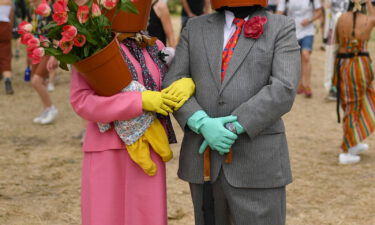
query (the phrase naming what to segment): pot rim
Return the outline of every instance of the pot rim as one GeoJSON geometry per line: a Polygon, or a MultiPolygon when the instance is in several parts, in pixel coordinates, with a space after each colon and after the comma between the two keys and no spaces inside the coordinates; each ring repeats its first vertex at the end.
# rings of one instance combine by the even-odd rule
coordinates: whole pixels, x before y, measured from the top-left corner
{"type": "MultiPolygon", "coordinates": [[[[103,57],[99,55],[102,53],[102,52],[107,50],[115,47],[113,47],[114,43],[116,43],[115,45],[119,47],[121,47],[119,42],[117,38],[117,34],[116,34],[111,42],[106,46],[95,53],[94,54],[74,63],[73,65],[77,67],[83,66],[85,64],[89,61],[91,61],[98,57],[103,57]]],[[[104,63],[109,62],[107,61],[111,60],[112,56],[116,54],[116,52],[111,51],[107,51],[111,57],[108,57],[108,59],[104,61],[102,60],[100,60],[104,63]]],[[[89,71],[93,70],[98,67],[102,65],[98,64],[96,65],[92,65],[94,66],[89,68],[91,69],[87,71],[89,71]]]]}

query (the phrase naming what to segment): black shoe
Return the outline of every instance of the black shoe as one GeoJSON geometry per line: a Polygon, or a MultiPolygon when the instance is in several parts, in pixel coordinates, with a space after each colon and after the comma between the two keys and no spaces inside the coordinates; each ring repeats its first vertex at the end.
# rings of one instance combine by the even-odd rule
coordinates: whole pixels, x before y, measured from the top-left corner
{"type": "Polygon", "coordinates": [[[7,79],[6,78],[4,82],[5,86],[5,90],[6,94],[10,95],[14,94],[14,90],[13,89],[11,80],[8,78],[7,79]]]}

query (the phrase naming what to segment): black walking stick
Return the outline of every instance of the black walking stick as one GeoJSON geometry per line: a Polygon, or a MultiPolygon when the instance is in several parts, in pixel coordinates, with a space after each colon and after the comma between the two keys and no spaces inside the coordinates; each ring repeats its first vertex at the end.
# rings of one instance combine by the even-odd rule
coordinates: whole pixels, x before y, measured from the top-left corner
{"type": "Polygon", "coordinates": [[[204,219],[204,225],[215,225],[215,219],[214,204],[213,191],[211,181],[211,169],[210,154],[211,148],[207,147],[204,153],[204,174],[203,195],[203,202],[202,207],[204,219]]]}

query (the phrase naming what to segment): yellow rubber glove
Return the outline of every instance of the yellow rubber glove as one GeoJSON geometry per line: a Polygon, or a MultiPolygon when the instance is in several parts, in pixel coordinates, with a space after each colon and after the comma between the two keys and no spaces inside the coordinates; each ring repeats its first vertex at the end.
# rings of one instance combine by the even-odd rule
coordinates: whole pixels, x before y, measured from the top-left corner
{"type": "Polygon", "coordinates": [[[175,112],[176,111],[181,108],[184,103],[194,94],[195,90],[195,85],[192,79],[190,78],[182,78],[174,82],[168,87],[162,90],[162,93],[168,94],[173,96],[179,99],[178,105],[174,107],[175,112]]]}
{"type": "Polygon", "coordinates": [[[145,111],[149,111],[156,112],[163,115],[167,116],[168,114],[173,112],[172,108],[174,108],[178,105],[179,101],[179,99],[178,98],[174,96],[169,94],[156,91],[151,91],[147,90],[142,92],[142,107],[145,111]]]}
{"type": "Polygon", "coordinates": [[[170,147],[167,136],[165,130],[163,126],[158,119],[155,119],[151,126],[146,130],[145,134],[132,145],[127,145],[126,147],[131,159],[141,167],[147,175],[152,176],[156,175],[157,169],[156,165],[151,158],[150,153],[150,145],[155,152],[159,155],[164,162],[170,161],[173,157],[173,153],[170,147]]]}

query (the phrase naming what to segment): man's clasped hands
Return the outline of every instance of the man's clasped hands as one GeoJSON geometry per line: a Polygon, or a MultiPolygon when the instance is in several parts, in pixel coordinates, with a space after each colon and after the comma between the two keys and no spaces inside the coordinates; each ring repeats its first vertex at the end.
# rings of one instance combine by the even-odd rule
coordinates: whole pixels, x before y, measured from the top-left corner
{"type": "MultiPolygon", "coordinates": [[[[232,116],[213,118],[209,117],[205,111],[199,110],[190,117],[187,122],[188,127],[196,133],[202,135],[205,139],[200,147],[199,152],[201,155],[209,145],[212,150],[218,151],[222,155],[229,152],[230,149],[237,139],[239,134],[245,133],[245,129],[240,124],[237,120],[237,116],[230,115],[232,116]],[[229,130],[224,126],[228,123],[231,123],[235,128],[235,133],[229,130]]],[[[142,92],[142,106],[145,111],[151,111],[156,112],[165,116],[181,108],[185,102],[195,93],[195,84],[191,78],[183,78],[176,81],[160,92],[156,91],[149,91],[149,90],[142,92]]]]}

